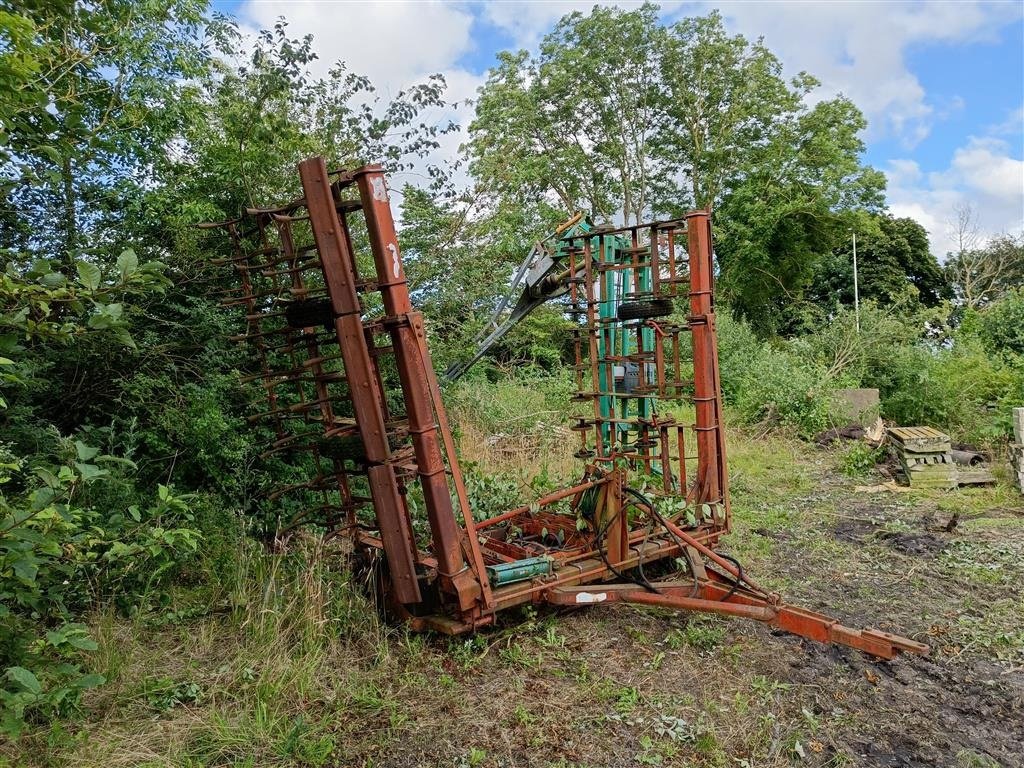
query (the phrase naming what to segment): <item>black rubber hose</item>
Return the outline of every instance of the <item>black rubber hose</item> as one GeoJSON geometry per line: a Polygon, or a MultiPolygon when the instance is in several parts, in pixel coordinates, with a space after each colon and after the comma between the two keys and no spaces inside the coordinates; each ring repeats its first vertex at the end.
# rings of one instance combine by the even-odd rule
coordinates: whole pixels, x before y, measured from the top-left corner
{"type": "MultiPolygon", "coordinates": [[[[740,588],[745,581],[742,566],[738,560],[727,554],[718,551],[720,556],[734,564],[737,569],[738,577],[735,578],[716,569],[715,572],[730,584],[730,589],[721,600],[725,602],[740,588]]],[[[658,513],[652,501],[637,490],[626,487],[624,491],[638,499],[649,508],[653,516],[660,521],[667,531],[680,546],[685,547],[685,543],[681,540],[668,528],[662,515],[658,513]]],[[[695,588],[699,586],[694,573],[695,588]]]]}
{"type": "Polygon", "coordinates": [[[598,553],[605,565],[617,578],[628,581],[642,587],[646,590],[653,593],[658,594],[658,590],[641,574],[641,578],[637,578],[629,575],[624,574],[615,568],[608,559],[601,546],[602,542],[609,527],[622,513],[621,506],[619,511],[615,517],[608,521],[599,529],[595,538],[595,542],[598,553]]]}

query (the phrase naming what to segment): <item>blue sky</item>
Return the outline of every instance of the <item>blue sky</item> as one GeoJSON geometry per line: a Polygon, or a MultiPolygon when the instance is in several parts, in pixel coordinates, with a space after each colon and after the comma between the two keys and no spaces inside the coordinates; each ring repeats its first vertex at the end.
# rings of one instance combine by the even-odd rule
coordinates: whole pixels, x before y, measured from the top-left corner
{"type": "MultiPolygon", "coordinates": [[[[934,253],[941,256],[950,246],[948,222],[956,205],[971,204],[984,234],[1023,230],[1024,218],[1024,4],[1017,2],[661,2],[664,22],[718,8],[731,30],[751,38],[762,37],[791,75],[805,69],[823,82],[822,94],[845,93],[868,117],[866,161],[887,174],[889,207],[895,214],[912,216],[928,228],[934,253]]],[[[274,0],[232,0],[214,4],[252,28],[267,27],[280,15],[288,19],[294,34],[314,33],[323,68],[342,58],[352,70],[369,75],[380,88],[395,91],[435,71],[446,74],[452,99],[471,99],[500,49],[533,48],[561,15],[575,9],[588,10],[595,3],[567,0],[494,2],[274,0]]],[[[451,136],[441,152],[455,154],[461,137],[451,136]]],[[[468,112],[461,110],[455,115],[463,121],[468,112]]]]}

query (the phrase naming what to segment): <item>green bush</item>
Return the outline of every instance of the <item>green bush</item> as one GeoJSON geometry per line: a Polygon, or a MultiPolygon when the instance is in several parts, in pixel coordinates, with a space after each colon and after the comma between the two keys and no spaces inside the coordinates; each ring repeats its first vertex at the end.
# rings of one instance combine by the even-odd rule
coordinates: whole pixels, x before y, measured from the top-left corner
{"type": "Polygon", "coordinates": [[[723,317],[719,322],[719,336],[721,376],[724,400],[732,406],[742,423],[772,425],[789,427],[807,437],[828,427],[833,421],[833,393],[842,383],[800,342],[782,342],[777,345],[759,340],[745,323],[723,317]]]}
{"type": "Polygon", "coordinates": [[[171,489],[160,485],[157,501],[149,506],[132,505],[117,513],[88,504],[89,487],[107,482],[131,463],[105,454],[81,441],[61,441],[61,463],[47,465],[17,460],[6,448],[0,485],[16,488],[12,495],[0,494],[0,665],[5,669],[0,695],[0,732],[17,736],[28,717],[49,717],[74,707],[82,690],[104,682],[101,676],[82,672],[79,656],[96,648],[86,629],[73,619],[98,600],[113,600],[126,610],[144,609],[197,548],[200,536],[193,526],[187,497],[176,496],[171,489]]]}
{"type": "Polygon", "coordinates": [[[723,395],[744,424],[766,423],[789,427],[807,436],[835,422],[832,402],[836,389],[847,387],[879,388],[883,418],[901,425],[931,425],[964,440],[983,443],[1004,438],[1010,431],[1010,409],[1024,402],[1024,357],[1015,351],[1020,292],[1016,292],[980,312],[967,312],[959,329],[949,328],[949,307],[926,310],[896,306],[883,309],[868,301],[861,306],[859,330],[852,310],[840,308],[829,318],[820,320],[813,332],[791,339],[759,340],[745,324],[724,316],[719,321],[720,360],[723,395]]]}
{"type": "Polygon", "coordinates": [[[994,355],[1009,356],[1013,355],[1020,356],[1024,355],[1024,287],[1019,287],[988,306],[977,312],[977,329],[979,338],[988,352],[994,355]]]}
{"type": "Polygon", "coordinates": [[[855,442],[843,451],[840,457],[840,466],[845,475],[852,477],[862,477],[868,475],[884,456],[884,449],[873,447],[864,442],[855,442]]]}
{"type": "Polygon", "coordinates": [[[460,414],[471,414],[473,423],[486,434],[532,434],[549,430],[552,426],[565,424],[574,388],[568,373],[542,374],[532,371],[511,375],[489,382],[474,370],[473,375],[454,384],[445,389],[444,398],[448,408],[456,417],[460,414]]]}

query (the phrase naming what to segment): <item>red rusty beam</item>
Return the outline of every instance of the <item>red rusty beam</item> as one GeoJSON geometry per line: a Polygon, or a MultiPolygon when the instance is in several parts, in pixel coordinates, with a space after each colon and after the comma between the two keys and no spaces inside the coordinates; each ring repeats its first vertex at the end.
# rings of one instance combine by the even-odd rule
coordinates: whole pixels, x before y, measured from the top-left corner
{"type": "Polygon", "coordinates": [[[421,315],[414,313],[410,317],[410,322],[415,334],[418,347],[417,363],[427,380],[434,411],[460,508],[465,529],[465,541],[468,547],[471,563],[482,593],[483,608],[493,611],[494,603],[481,549],[479,537],[469,501],[467,488],[461,470],[453,437],[442,398],[438,379],[432,364],[427,345],[426,331],[421,315]]]}
{"type": "MultiPolygon", "coordinates": [[[[716,394],[716,417],[719,427],[717,431],[719,459],[720,483],[720,489],[725,509],[725,520],[724,531],[731,532],[731,505],[729,491],[723,410],[719,360],[717,338],[716,315],[713,311],[709,319],[712,342],[712,354],[714,389],[716,394]]],[[[711,276],[712,296],[711,294],[712,309],[714,309],[714,254],[713,237],[710,214],[705,221],[707,233],[708,263],[711,276]]]]}
{"type": "Polygon", "coordinates": [[[697,490],[695,504],[721,501],[720,437],[720,410],[714,372],[715,364],[714,312],[712,300],[712,269],[710,252],[709,221],[710,213],[706,211],[694,211],[686,215],[690,266],[690,325],[692,336],[694,375],[695,430],[698,447],[697,490]]]}
{"type": "Polygon", "coordinates": [[[479,583],[471,585],[462,575],[467,567],[462,552],[461,532],[455,518],[428,382],[424,372],[416,363],[420,355],[419,344],[411,321],[412,307],[383,172],[379,165],[363,166],[352,174],[360,192],[370,245],[376,269],[378,289],[382,296],[386,317],[384,322],[390,333],[408,419],[410,436],[415,450],[417,469],[432,535],[432,548],[437,559],[439,574],[459,596],[461,609],[468,609],[480,592],[479,583]]]}
{"type": "Polygon", "coordinates": [[[501,514],[485,520],[477,524],[477,530],[486,529],[502,522],[512,519],[529,511],[533,508],[545,507],[566,498],[580,494],[589,489],[605,483],[610,482],[610,475],[605,475],[596,479],[587,481],[552,493],[539,498],[532,503],[520,506],[501,514]]]}
{"type": "Polygon", "coordinates": [[[796,635],[819,642],[842,644],[884,659],[892,659],[899,651],[928,655],[928,646],[913,640],[872,629],[852,629],[825,615],[786,604],[774,605],[757,595],[746,590],[734,588],[709,580],[654,583],[654,593],[632,584],[622,584],[558,587],[545,592],[546,601],[556,605],[590,605],[615,602],[624,602],[736,616],[757,620],[796,635]]]}
{"type": "Polygon", "coordinates": [[[407,508],[399,491],[394,467],[387,463],[390,453],[383,410],[383,393],[379,390],[360,318],[361,309],[355,287],[355,274],[351,249],[343,234],[335,204],[324,159],[318,156],[298,164],[311,225],[335,317],[334,324],[344,363],[357,423],[369,465],[368,474],[372,498],[396,598],[403,603],[419,603],[422,599],[415,573],[415,549],[407,508]]]}

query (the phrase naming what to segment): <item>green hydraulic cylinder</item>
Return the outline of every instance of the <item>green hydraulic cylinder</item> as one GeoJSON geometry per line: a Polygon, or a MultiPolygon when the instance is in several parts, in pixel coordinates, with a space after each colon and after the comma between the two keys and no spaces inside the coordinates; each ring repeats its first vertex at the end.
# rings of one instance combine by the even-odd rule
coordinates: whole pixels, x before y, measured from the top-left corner
{"type": "Polygon", "coordinates": [[[486,566],[486,569],[491,586],[495,587],[531,579],[539,576],[548,575],[552,572],[553,562],[550,557],[542,556],[486,566]]]}

